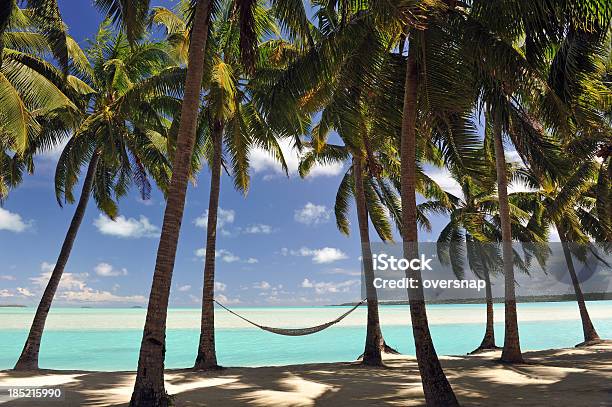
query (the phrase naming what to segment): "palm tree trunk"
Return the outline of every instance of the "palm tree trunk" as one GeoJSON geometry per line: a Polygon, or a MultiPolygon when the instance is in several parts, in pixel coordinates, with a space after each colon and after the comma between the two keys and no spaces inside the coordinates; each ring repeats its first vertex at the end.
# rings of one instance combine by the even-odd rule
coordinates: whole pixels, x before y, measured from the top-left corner
{"type": "Polygon", "coordinates": [[[511,227],[507,189],[507,180],[505,156],[502,138],[502,129],[499,117],[495,117],[493,131],[497,178],[499,207],[502,236],[502,245],[503,265],[505,281],[505,329],[504,344],[501,357],[501,362],[512,363],[519,363],[523,362],[520,344],[517,317],[517,312],[515,292],[515,283],[513,265],[513,255],[511,227]]]}
{"type": "Polygon", "coordinates": [[[181,117],[173,166],[173,171],[157,254],[155,268],[141,345],[136,379],[130,403],[131,407],[147,407],[168,406],[171,400],[166,393],[164,383],[164,367],[166,323],[168,302],[177,246],[184,209],[191,159],[195,140],[206,45],[212,5],[211,0],[199,0],[196,7],[190,41],[189,62],[181,111],[181,117]]]}
{"type": "Polygon", "coordinates": [[[80,226],[84,217],[86,209],[91,193],[94,181],[96,169],[100,158],[100,153],[95,151],[89,163],[86,175],[77,207],[73,216],[56,263],[50,277],[39,304],[22,352],[14,368],[16,370],[33,370],[38,369],[38,365],[40,345],[47,317],[66,265],[68,260],[80,226]]]}
{"type": "Polygon", "coordinates": [[[367,299],[367,326],[365,346],[362,363],[366,365],[379,366],[383,366],[381,352],[384,348],[384,340],[382,335],[379,317],[377,294],[373,284],[374,278],[374,273],[372,261],[372,254],[370,245],[368,216],[364,189],[362,164],[360,157],[353,157],[353,174],[355,185],[355,201],[356,203],[364,269],[364,275],[366,287],[367,299]]]}
{"type": "MultiPolygon", "coordinates": [[[[410,41],[406,75],[401,140],[401,192],[402,214],[402,236],[404,244],[404,256],[409,259],[418,256],[417,228],[416,183],[416,133],[418,69],[415,52],[417,47],[414,41],[410,41]]],[[[420,271],[409,271],[407,277],[416,279],[419,283],[417,288],[408,289],[412,326],[418,364],[427,407],[451,407],[459,405],[454,393],[444,373],[436,353],[429,329],[422,287],[420,283],[421,275],[420,271]]]]}
{"type": "Polygon", "coordinates": [[[485,267],[484,275],[486,286],[485,290],[486,294],[486,306],[487,310],[486,319],[486,326],[485,333],[483,339],[481,343],[477,349],[470,353],[475,353],[484,350],[497,349],[495,342],[494,321],[494,317],[493,302],[491,285],[489,272],[485,267]]]}
{"type": "Polygon", "coordinates": [[[221,171],[222,139],[223,123],[219,121],[215,121],[212,133],[213,145],[213,155],[211,177],[211,185],[209,201],[204,276],[202,311],[201,320],[201,328],[198,352],[194,367],[196,369],[214,369],[218,368],[216,356],[214,332],[214,287],[217,217],[219,202],[221,171]]]}
{"type": "Polygon", "coordinates": [[[563,231],[559,225],[557,225],[566,262],[573,286],[580,313],[584,337],[584,341],[577,346],[588,345],[600,342],[600,338],[590,318],[585,301],[575,269],[573,261],[569,247],[563,231]]]}

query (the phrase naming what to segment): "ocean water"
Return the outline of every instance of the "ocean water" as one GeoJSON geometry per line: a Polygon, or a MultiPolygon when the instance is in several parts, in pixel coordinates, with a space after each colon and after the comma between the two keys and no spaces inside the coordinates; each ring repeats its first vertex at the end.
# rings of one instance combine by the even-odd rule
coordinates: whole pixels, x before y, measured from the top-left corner
{"type": "MultiPolygon", "coordinates": [[[[135,370],[145,314],[145,309],[100,309],[54,308],[50,314],[40,350],[40,364],[41,368],[92,370],[135,370]]],[[[317,334],[299,337],[288,337],[271,334],[248,325],[220,308],[216,312],[217,325],[216,336],[218,359],[223,366],[257,366],[354,360],[362,352],[365,333],[365,310],[361,308],[341,323],[317,334]]],[[[522,349],[529,350],[570,347],[583,340],[576,303],[519,303],[519,318],[522,349]]],[[[435,305],[427,306],[433,340],[439,354],[450,355],[464,354],[474,349],[481,341],[484,329],[485,306],[471,305],[435,305]]],[[[166,366],[171,369],[192,366],[196,354],[199,332],[199,309],[170,309],[168,319],[166,366]]],[[[295,327],[316,325],[332,319],[346,311],[345,307],[288,307],[284,308],[236,308],[237,312],[264,324],[280,327],[295,327]]],[[[34,312],[32,308],[0,308],[0,370],[12,368],[21,350],[34,312]]],[[[383,333],[387,342],[403,354],[415,354],[407,306],[382,306],[381,313],[383,333]]],[[[612,301],[588,302],[588,307],[597,330],[602,337],[612,338],[612,301]]],[[[495,304],[497,344],[503,344],[503,304],[495,304]]]]}

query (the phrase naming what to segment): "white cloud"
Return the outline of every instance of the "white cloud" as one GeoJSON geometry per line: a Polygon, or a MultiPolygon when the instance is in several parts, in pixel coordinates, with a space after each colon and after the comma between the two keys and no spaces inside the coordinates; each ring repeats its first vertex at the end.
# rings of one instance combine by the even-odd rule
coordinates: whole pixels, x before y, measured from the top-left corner
{"type": "MultiPolygon", "coordinates": [[[[217,227],[221,229],[226,225],[233,223],[235,219],[235,210],[227,210],[219,207],[217,217],[217,227]]],[[[194,224],[198,227],[205,228],[207,227],[208,215],[208,209],[202,215],[198,217],[194,220],[194,224]]]]}
{"type": "MultiPolygon", "coordinates": [[[[87,286],[85,280],[88,276],[88,273],[82,273],[78,274],[65,272],[62,275],[59,286],[59,289],[64,290],[71,290],[75,289],[82,290],[87,286]]],[[[51,276],[51,272],[43,272],[38,276],[29,278],[31,282],[37,286],[42,289],[46,286],[51,276]]],[[[42,264],[45,265],[50,266],[47,262],[42,264]]]]}
{"type": "Polygon", "coordinates": [[[191,285],[184,285],[179,287],[178,286],[178,291],[183,292],[189,291],[191,289],[191,285]]]}
{"type": "Polygon", "coordinates": [[[215,291],[223,292],[226,290],[227,286],[227,285],[221,282],[216,282],[215,281],[214,286],[215,291]]]}
{"type": "Polygon", "coordinates": [[[63,150],[68,143],[71,137],[66,137],[55,145],[52,148],[41,153],[38,157],[54,162],[57,162],[59,159],[63,150]]]}
{"type": "MultiPolygon", "coordinates": [[[[284,171],[280,165],[271,154],[260,148],[256,148],[251,150],[249,158],[251,167],[255,173],[264,173],[266,179],[284,175],[284,171]]],[[[299,152],[294,148],[291,140],[287,139],[279,140],[280,146],[287,164],[288,170],[290,176],[296,176],[298,172],[298,167],[300,160],[299,152]]],[[[335,176],[341,173],[344,166],[340,163],[322,166],[318,164],[313,167],[308,177],[311,178],[319,176],[335,176]]]]}
{"type": "Polygon", "coordinates": [[[216,255],[216,256],[220,257],[222,261],[229,263],[240,261],[240,257],[239,257],[228,251],[223,249],[220,249],[216,255]]]}
{"type": "Polygon", "coordinates": [[[17,290],[20,295],[27,297],[31,297],[35,295],[26,288],[18,287],[17,286],[17,290]]]}
{"type": "Polygon", "coordinates": [[[32,223],[31,221],[25,222],[19,214],[11,212],[5,209],[0,208],[0,230],[4,230],[17,233],[21,233],[31,227],[32,223]]]}
{"type": "MultiPolygon", "coordinates": [[[[248,258],[247,260],[243,260],[238,256],[229,251],[224,249],[220,249],[215,251],[215,258],[219,258],[222,262],[230,263],[239,262],[239,261],[250,264],[258,263],[258,260],[254,258],[248,258]]],[[[206,254],[206,248],[200,248],[194,252],[196,256],[201,258],[205,258],[206,254]]]]}
{"type": "MultiPolygon", "coordinates": [[[[146,302],[146,297],[139,295],[121,296],[108,291],[98,290],[88,286],[86,280],[90,275],[87,273],[65,273],[62,275],[56,296],[58,299],[68,302],[115,303],[127,302],[130,303],[142,303],[146,302]]],[[[42,273],[38,276],[29,278],[33,284],[40,290],[44,289],[48,282],[54,265],[46,262],[42,262],[41,267],[42,273]]],[[[112,291],[116,291],[119,287],[115,286],[112,291]]]]}
{"type": "Polygon", "coordinates": [[[273,229],[270,225],[262,224],[255,224],[248,226],[244,229],[244,233],[247,234],[268,234],[272,233],[273,229]]]}
{"type": "Polygon", "coordinates": [[[113,266],[107,263],[100,263],[95,266],[94,270],[97,275],[105,277],[124,276],[128,274],[127,269],[123,268],[120,270],[115,269],[113,266]]]}
{"type": "Polygon", "coordinates": [[[456,196],[461,198],[463,195],[462,190],[460,185],[452,176],[450,172],[446,169],[435,168],[430,171],[426,171],[426,175],[427,175],[440,186],[443,190],[456,196]]]}
{"type": "Polygon", "coordinates": [[[225,305],[237,304],[241,302],[238,298],[229,298],[226,296],[222,294],[219,294],[215,297],[217,297],[217,300],[225,305]]]}
{"type": "Polygon", "coordinates": [[[302,208],[298,209],[294,211],[294,218],[297,222],[302,223],[308,225],[315,225],[328,222],[331,216],[331,211],[326,206],[322,205],[317,205],[309,202],[302,208]]]}
{"type": "Polygon", "coordinates": [[[84,289],[80,291],[67,291],[61,292],[57,297],[68,302],[90,302],[94,303],[111,302],[117,303],[118,302],[124,302],[143,303],[147,301],[147,300],[143,295],[122,296],[106,291],[95,290],[89,287],[84,287],[84,289]]]}
{"type": "MultiPolygon", "coordinates": [[[[460,184],[455,180],[447,169],[443,168],[434,168],[426,171],[426,174],[434,181],[445,191],[450,193],[462,199],[463,193],[460,184]]],[[[510,182],[508,186],[508,193],[523,192],[529,192],[534,191],[534,189],[521,182],[510,182]]],[[[507,154],[507,162],[517,161],[521,162],[516,151],[507,154]]]]}
{"type": "Polygon", "coordinates": [[[15,281],[16,279],[16,277],[11,275],[0,275],[0,280],[11,281],[15,281]]]}
{"type": "Polygon", "coordinates": [[[505,159],[507,163],[516,163],[520,165],[524,165],[523,164],[522,160],[519,154],[516,150],[511,150],[513,151],[505,151],[505,159]]]}
{"type": "Polygon", "coordinates": [[[41,271],[49,273],[52,272],[55,267],[55,264],[52,264],[47,262],[43,262],[41,265],[41,271]]]}
{"type": "Polygon", "coordinates": [[[310,288],[314,289],[317,294],[332,293],[347,292],[354,286],[358,285],[361,282],[358,280],[349,280],[341,282],[320,282],[312,281],[306,278],[302,281],[301,286],[303,288],[310,288]]]}
{"type": "Polygon", "coordinates": [[[290,254],[294,256],[311,257],[314,263],[321,264],[330,263],[348,258],[346,254],[337,248],[325,247],[321,249],[310,249],[306,247],[303,247],[298,250],[289,250],[285,248],[281,249],[281,254],[286,255],[290,254]]]}
{"type": "Polygon", "coordinates": [[[357,270],[349,270],[341,268],[333,268],[322,273],[325,274],[345,275],[350,276],[360,276],[361,272],[357,270]]]}
{"type": "Polygon", "coordinates": [[[312,251],[313,261],[316,263],[329,263],[348,258],[347,257],[346,254],[339,250],[335,248],[325,247],[325,248],[312,251]]]}
{"type": "Polygon", "coordinates": [[[267,290],[271,288],[271,284],[266,281],[262,281],[253,284],[253,288],[263,290],[267,290]]]}
{"type": "Polygon", "coordinates": [[[120,237],[123,238],[154,238],[159,237],[160,229],[156,226],[150,223],[149,219],[144,216],[140,216],[139,220],[132,218],[127,219],[123,216],[117,217],[114,221],[104,215],[100,214],[98,218],[94,222],[94,224],[102,234],[120,237]]]}
{"type": "Polygon", "coordinates": [[[6,289],[2,289],[1,291],[0,289],[0,298],[7,298],[15,296],[10,291],[6,289]]]}

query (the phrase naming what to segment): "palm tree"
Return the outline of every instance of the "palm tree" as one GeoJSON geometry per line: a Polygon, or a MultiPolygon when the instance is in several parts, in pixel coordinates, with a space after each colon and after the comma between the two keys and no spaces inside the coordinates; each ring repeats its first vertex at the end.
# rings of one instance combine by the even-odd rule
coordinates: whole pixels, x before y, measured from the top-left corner
{"type": "MultiPolygon", "coordinates": [[[[348,210],[350,196],[355,199],[364,263],[364,273],[368,290],[368,320],[363,363],[369,365],[382,365],[381,352],[396,353],[385,343],[380,327],[377,294],[372,288],[374,276],[370,243],[368,216],[382,241],[393,242],[393,236],[389,216],[395,221],[397,228],[401,230],[401,210],[395,189],[399,190],[400,185],[398,151],[395,141],[398,128],[387,125],[393,120],[385,120],[384,115],[397,112],[387,107],[387,113],[381,110],[385,101],[377,95],[383,93],[384,82],[366,87],[358,80],[361,64],[370,62],[373,54],[364,55],[354,53],[344,64],[340,74],[335,80],[329,80],[319,86],[316,93],[308,93],[309,98],[316,99],[320,93],[330,99],[321,113],[321,120],[313,129],[308,151],[303,155],[299,170],[302,177],[306,176],[315,162],[323,164],[351,162],[349,168],[340,184],[336,198],[335,211],[338,229],[345,234],[349,234],[348,210]],[[344,142],[342,146],[327,143],[327,137],[332,130],[336,130],[344,142]],[[373,86],[381,86],[378,93],[364,92],[373,90],[373,86]]],[[[446,203],[446,197],[441,189],[419,169],[417,189],[426,197],[436,197],[446,203]]],[[[435,147],[422,139],[419,149],[419,160],[435,159],[435,147]]],[[[419,211],[418,218],[421,227],[431,229],[426,216],[419,211]]],[[[367,38],[364,42],[371,46],[372,40],[367,38]]],[[[367,51],[367,46],[359,51],[367,51]]]]}
{"type": "Polygon", "coordinates": [[[136,381],[130,403],[131,406],[167,406],[170,402],[165,391],[163,374],[164,364],[166,320],[170,287],[181,223],[183,215],[190,164],[194,146],[198,115],[200,94],[205,60],[204,57],[213,2],[209,0],[201,0],[196,3],[189,52],[189,62],[184,87],[184,92],[175,152],[172,160],[173,168],[157,255],[155,268],[140,351],[136,381]]]}
{"type": "MultiPolygon", "coordinates": [[[[417,146],[417,133],[423,126],[418,119],[429,124],[429,130],[434,138],[438,134],[457,138],[457,143],[448,144],[452,153],[454,146],[464,146],[465,152],[458,157],[448,157],[445,164],[452,167],[455,162],[462,168],[473,167],[476,145],[473,125],[469,115],[473,107],[474,91],[469,80],[459,85],[468,86],[466,90],[447,81],[452,77],[464,77],[466,66],[461,55],[465,45],[460,42],[463,38],[448,35],[446,28],[450,19],[446,14],[436,15],[435,9],[426,30],[419,31],[405,22],[402,26],[407,37],[408,51],[405,68],[400,152],[401,164],[401,177],[402,235],[405,259],[418,257],[417,206],[416,202],[417,146]]],[[[421,378],[427,406],[459,406],[458,401],[441,367],[429,330],[423,290],[420,286],[408,289],[413,333],[421,378]]],[[[408,271],[406,276],[421,282],[421,271],[408,271]]],[[[405,37],[400,37],[400,49],[403,53],[405,37]]]]}
{"type": "MultiPolygon", "coordinates": [[[[421,211],[439,214],[448,213],[449,221],[441,231],[437,241],[438,258],[442,264],[451,265],[453,273],[460,279],[464,279],[464,259],[467,258],[467,267],[480,279],[485,281],[485,299],[487,308],[485,333],[482,342],[472,353],[488,350],[499,349],[495,344],[493,301],[491,285],[491,276],[503,272],[503,257],[499,251],[499,243],[502,238],[500,227],[499,204],[495,189],[495,179],[488,177],[475,178],[453,171],[453,178],[460,184],[462,196],[458,197],[448,193],[450,206],[438,201],[431,201],[419,204],[421,211]]],[[[529,213],[522,209],[514,202],[517,198],[516,194],[510,194],[509,201],[512,224],[512,234],[514,239],[523,242],[541,242],[545,238],[539,229],[533,230],[523,225],[529,218],[529,213]]],[[[536,256],[540,262],[538,247],[526,243],[523,248],[527,262],[527,265],[513,247],[514,266],[527,273],[532,256],[536,256]]],[[[519,180],[524,178],[522,171],[514,165],[509,165],[507,171],[519,180]]],[[[490,161],[486,164],[492,169],[490,161]]]]}
{"type": "Polygon", "coordinates": [[[151,188],[148,178],[150,174],[164,190],[167,183],[169,170],[165,155],[156,146],[155,135],[165,134],[167,128],[163,124],[163,109],[159,108],[177,76],[175,68],[164,68],[170,59],[161,44],[143,42],[130,47],[124,35],[112,33],[104,23],[87,53],[90,64],[83,64],[81,88],[87,89],[87,93],[76,102],[82,110],[73,134],[63,151],[58,162],[55,178],[56,197],[61,207],[64,202],[74,202],[73,190],[78,181],[81,167],[86,163],[87,169],[78,203],[59,255],[38,307],[27,339],[15,369],[26,370],[38,368],[38,355],[46,319],[84,216],[89,199],[92,194],[98,207],[111,218],[117,217],[118,209],[112,195],[117,199],[126,194],[132,181],[138,186],[143,199],[148,199],[151,188]]]}
{"type": "MultiPolygon", "coordinates": [[[[173,155],[173,172],[170,184],[158,251],[140,352],[136,380],[130,406],[166,406],[170,401],[165,391],[163,375],[164,363],[166,320],[169,295],[178,239],[184,208],[187,185],[195,141],[195,135],[197,127],[201,86],[206,62],[205,53],[214,4],[211,0],[195,0],[190,3],[194,9],[189,44],[189,53],[183,100],[175,151],[173,155]]],[[[273,0],[272,4],[274,13],[283,22],[286,29],[298,38],[309,38],[309,26],[303,4],[290,1],[273,0]]],[[[252,55],[247,49],[255,49],[256,42],[252,29],[254,16],[252,12],[256,2],[241,2],[234,4],[239,5],[241,50],[246,52],[245,56],[252,55]]],[[[119,4],[119,2],[107,0],[108,3],[119,4]]],[[[245,58],[247,67],[249,59],[245,58]]]]}
{"type": "MultiPolygon", "coordinates": [[[[363,146],[341,146],[326,144],[316,150],[311,150],[304,155],[299,168],[300,176],[306,177],[315,162],[326,164],[333,162],[344,162],[350,159],[352,163],[344,176],[337,193],[335,206],[336,222],[338,227],[341,232],[348,235],[350,230],[347,217],[350,197],[354,197],[357,210],[357,215],[365,277],[367,288],[367,326],[365,348],[362,357],[363,364],[374,366],[383,366],[381,352],[398,353],[385,343],[381,330],[378,309],[378,301],[376,290],[372,290],[374,277],[369,231],[369,220],[371,220],[380,238],[384,241],[392,241],[392,229],[386,216],[385,203],[377,192],[376,183],[369,167],[367,173],[364,169],[364,161],[368,161],[363,152],[363,146]]],[[[348,134],[344,134],[348,142],[348,134]]]]}
{"type": "MultiPolygon", "coordinates": [[[[416,250],[417,228],[416,186],[417,182],[417,132],[438,146],[448,165],[469,166],[477,160],[476,152],[479,142],[475,126],[470,115],[477,93],[469,81],[456,81],[457,77],[468,77],[469,70],[458,46],[458,37],[432,24],[433,28],[427,42],[421,43],[415,40],[424,25],[420,18],[429,11],[428,24],[435,20],[436,8],[431,9],[409,2],[397,8],[382,2],[367,5],[343,5],[339,24],[331,17],[332,11],[327,8],[320,16],[322,35],[317,34],[317,44],[307,54],[297,60],[271,94],[271,100],[288,92],[299,96],[299,100],[309,100],[310,92],[326,80],[339,73],[355,52],[370,58],[376,64],[362,65],[367,69],[355,70],[355,77],[368,78],[379,75],[378,86],[364,88],[364,94],[369,96],[370,90],[381,97],[380,106],[387,106],[381,113],[381,121],[395,123],[397,144],[401,143],[401,172],[397,179],[397,185],[401,190],[401,233],[406,246],[405,255],[411,257],[410,244],[416,250]],[[406,27],[414,28],[407,66],[403,53],[392,52],[390,57],[379,59],[373,56],[388,54],[390,49],[402,49],[406,36],[406,27]],[[417,54],[426,49],[425,55],[428,59],[421,92],[417,88],[417,54]],[[419,92],[422,96],[421,103],[416,103],[419,92]],[[397,77],[405,77],[406,81],[398,82],[397,77]],[[403,119],[402,128],[396,125],[403,119]],[[454,57],[452,64],[447,61],[454,57]]],[[[429,331],[422,293],[420,289],[410,293],[411,316],[418,361],[427,405],[457,406],[456,399],[439,363],[429,331]]],[[[279,114],[287,111],[286,106],[281,106],[279,114]]]]}
{"type": "Polygon", "coordinates": [[[541,1],[493,5],[485,1],[474,1],[470,12],[471,22],[466,33],[473,46],[466,53],[479,69],[476,76],[481,96],[481,104],[486,106],[488,119],[492,124],[492,135],[497,165],[498,190],[504,249],[504,267],[506,290],[504,347],[501,360],[509,363],[522,362],[518,329],[512,265],[511,234],[503,137],[508,137],[523,160],[540,176],[544,174],[553,177],[564,172],[564,163],[559,162],[554,141],[544,132],[544,128],[552,129],[555,137],[574,138],[576,125],[582,126],[591,119],[589,103],[576,103],[568,95],[581,94],[578,82],[585,84],[586,73],[593,67],[583,51],[591,51],[601,39],[601,32],[607,30],[611,12],[609,5],[600,8],[597,2],[560,1],[553,3],[541,1]],[[547,58],[554,55],[552,62],[547,58]]]}
{"type": "MultiPolygon", "coordinates": [[[[398,353],[385,343],[380,324],[377,293],[373,286],[374,274],[369,232],[369,219],[382,241],[393,241],[392,229],[385,210],[386,198],[396,198],[382,179],[381,165],[374,155],[379,153],[385,143],[389,154],[396,154],[389,142],[393,137],[394,128],[376,127],[373,110],[376,103],[373,97],[368,100],[363,95],[365,88],[358,77],[363,65],[370,63],[382,54],[363,55],[368,48],[354,44],[352,56],[340,64],[337,75],[318,75],[315,83],[303,96],[298,108],[312,115],[323,105],[320,122],[312,130],[308,150],[302,157],[299,168],[300,177],[306,177],[315,163],[327,164],[334,162],[343,164],[350,160],[349,168],[340,184],[336,198],[335,211],[338,229],[347,236],[350,231],[348,215],[350,197],[354,197],[356,206],[367,295],[367,325],[364,351],[362,355],[362,364],[373,366],[383,366],[382,352],[398,353]],[[328,134],[335,129],[343,141],[344,147],[327,143],[328,134]],[[378,186],[382,186],[388,194],[383,196],[378,186]]],[[[331,36],[335,27],[344,27],[348,22],[348,16],[354,12],[345,5],[338,5],[338,11],[332,3],[321,4],[316,16],[321,21],[316,34],[331,36]]],[[[378,38],[367,38],[377,42],[378,38]]],[[[367,45],[367,39],[363,39],[363,43],[367,45]]]]}
{"type": "Polygon", "coordinates": [[[521,193],[519,197],[521,204],[526,206],[533,214],[530,223],[547,232],[550,225],[558,231],[565,260],[576,298],[581,318],[584,340],[579,346],[586,346],[599,343],[600,338],[590,318],[573,260],[573,255],[579,259],[584,259],[588,252],[596,252],[591,239],[604,243],[606,242],[605,224],[597,218],[597,191],[598,179],[601,175],[598,170],[599,164],[591,157],[584,161],[568,175],[556,181],[543,178],[539,180],[531,174],[531,179],[534,185],[538,183],[539,187],[538,191],[521,193]]]}
{"type": "MultiPolygon", "coordinates": [[[[208,212],[201,326],[199,345],[194,367],[196,369],[218,369],[214,336],[214,287],[217,217],[222,166],[231,170],[235,188],[246,194],[250,183],[248,153],[255,146],[263,148],[279,161],[286,173],[287,168],[280,146],[275,137],[275,133],[266,127],[261,114],[254,101],[257,93],[265,90],[257,89],[257,73],[273,67],[283,62],[264,57],[268,53],[274,53],[275,49],[282,46],[283,42],[271,41],[258,45],[257,51],[259,58],[254,63],[254,71],[244,64],[244,56],[240,54],[239,33],[240,27],[236,24],[237,10],[234,4],[228,1],[223,4],[222,18],[215,22],[212,37],[215,47],[215,55],[211,69],[210,82],[202,111],[212,144],[212,157],[209,161],[211,169],[211,184],[208,212]],[[224,157],[223,150],[226,150],[229,160],[224,157]]],[[[254,7],[253,13],[259,16],[253,29],[256,38],[263,38],[266,33],[280,33],[269,12],[259,4],[254,7]]]]}
{"type": "MultiPolygon", "coordinates": [[[[280,146],[275,137],[275,132],[266,127],[274,123],[265,123],[254,101],[259,93],[265,92],[258,80],[258,75],[268,75],[273,71],[283,67],[286,58],[276,56],[281,48],[291,47],[285,41],[274,39],[258,44],[255,76],[244,63],[239,46],[239,27],[237,23],[238,11],[233,3],[226,1],[221,6],[219,19],[213,22],[209,43],[209,50],[212,61],[204,81],[206,93],[200,115],[199,128],[203,134],[203,147],[200,152],[210,162],[211,174],[211,185],[208,214],[200,341],[195,364],[196,369],[218,369],[214,336],[214,286],[217,216],[222,168],[226,168],[232,175],[236,189],[246,194],[250,183],[248,156],[250,149],[256,146],[266,150],[279,161],[286,173],[287,168],[280,146]]],[[[167,39],[178,61],[185,61],[184,50],[190,39],[186,21],[188,8],[183,1],[174,12],[165,8],[154,8],[151,21],[165,26],[167,39]]],[[[256,37],[260,39],[270,32],[279,37],[279,30],[269,11],[259,3],[253,11],[258,17],[254,28],[256,37]]]]}
{"type": "Polygon", "coordinates": [[[495,244],[497,231],[491,220],[497,201],[493,185],[489,181],[486,186],[481,182],[476,183],[472,177],[455,174],[454,178],[458,180],[462,193],[462,197],[450,196],[452,204],[449,208],[434,201],[420,204],[430,211],[438,213],[448,212],[449,221],[441,231],[437,241],[438,258],[442,264],[451,265],[454,273],[458,278],[464,278],[464,259],[463,250],[467,250],[468,267],[478,278],[485,281],[486,321],[484,337],[481,343],[473,353],[486,350],[498,349],[495,343],[493,300],[491,285],[491,275],[500,272],[501,257],[495,244]]]}
{"type": "MultiPolygon", "coordinates": [[[[34,169],[31,155],[38,150],[47,148],[53,144],[50,133],[44,134],[48,129],[47,123],[52,122],[57,136],[64,135],[59,126],[66,130],[71,124],[71,117],[77,113],[77,107],[73,101],[86,88],[77,76],[65,75],[51,63],[44,58],[51,53],[51,45],[35,17],[36,10],[22,9],[14,6],[6,9],[8,18],[0,33],[1,52],[0,57],[0,201],[6,197],[8,190],[18,184],[24,171],[32,172],[34,169]]],[[[84,58],[82,51],[71,37],[66,36],[65,41],[69,51],[69,62],[77,66],[84,58]]]]}

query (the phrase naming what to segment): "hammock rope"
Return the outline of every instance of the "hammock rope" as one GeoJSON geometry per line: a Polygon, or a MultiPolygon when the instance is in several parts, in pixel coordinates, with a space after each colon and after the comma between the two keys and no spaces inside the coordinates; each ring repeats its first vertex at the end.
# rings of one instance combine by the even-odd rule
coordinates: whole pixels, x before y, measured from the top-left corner
{"type": "Polygon", "coordinates": [[[364,299],[352,308],[332,321],[319,325],[311,327],[294,329],[284,328],[277,328],[261,325],[246,318],[233,311],[214,299],[213,301],[225,310],[246,322],[258,328],[275,334],[287,336],[301,336],[313,334],[324,330],[340,322],[364,303],[368,299],[364,299]]]}

